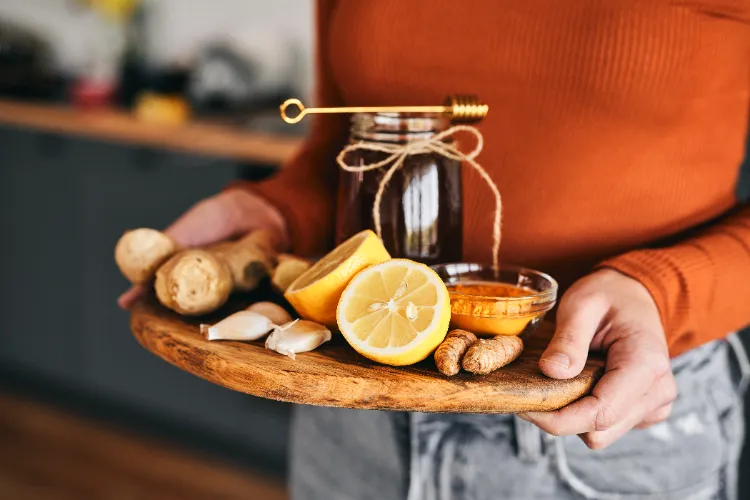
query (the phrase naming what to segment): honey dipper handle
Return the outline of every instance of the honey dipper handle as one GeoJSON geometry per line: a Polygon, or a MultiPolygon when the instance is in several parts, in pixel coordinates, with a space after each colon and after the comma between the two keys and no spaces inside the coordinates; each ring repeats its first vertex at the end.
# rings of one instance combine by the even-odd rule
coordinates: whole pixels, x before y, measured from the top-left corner
{"type": "Polygon", "coordinates": [[[283,120],[288,123],[292,124],[300,122],[306,114],[363,113],[452,113],[454,107],[450,106],[387,106],[365,107],[341,107],[319,108],[306,108],[299,99],[294,98],[286,100],[280,107],[280,113],[283,120]],[[291,116],[287,115],[287,110],[290,106],[297,107],[299,111],[297,115],[291,116]]]}

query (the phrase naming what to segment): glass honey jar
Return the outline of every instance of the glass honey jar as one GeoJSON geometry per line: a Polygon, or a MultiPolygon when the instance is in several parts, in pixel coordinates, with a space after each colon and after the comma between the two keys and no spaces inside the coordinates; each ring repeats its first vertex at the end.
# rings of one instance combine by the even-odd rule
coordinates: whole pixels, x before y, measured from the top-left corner
{"type": "MultiPolygon", "coordinates": [[[[401,166],[394,173],[384,188],[379,207],[381,234],[385,247],[394,258],[407,258],[429,265],[460,261],[462,256],[462,200],[461,161],[433,152],[418,152],[406,156],[401,166]]],[[[384,147],[403,146],[415,141],[426,141],[450,127],[450,118],[439,114],[375,113],[358,113],[351,116],[350,144],[365,144],[384,147]]],[[[380,168],[356,172],[342,171],[340,175],[337,208],[336,235],[337,245],[363,229],[376,229],[373,217],[373,207],[378,189],[390,166],[385,165],[380,168]]],[[[353,167],[361,167],[383,161],[392,155],[388,152],[358,148],[347,152],[343,162],[353,167]]],[[[452,138],[442,139],[450,144],[452,138]]]]}

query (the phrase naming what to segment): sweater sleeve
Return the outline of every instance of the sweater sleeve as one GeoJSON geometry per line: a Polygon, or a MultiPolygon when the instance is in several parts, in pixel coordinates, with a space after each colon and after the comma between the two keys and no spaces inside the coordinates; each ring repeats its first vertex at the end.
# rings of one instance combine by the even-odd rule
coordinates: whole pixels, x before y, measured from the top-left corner
{"type": "Polygon", "coordinates": [[[709,341],[717,339],[750,324],[750,206],[744,205],[731,214],[693,236],[670,247],[633,251],[603,262],[600,266],[612,268],[641,282],[650,292],[659,308],[671,355],[675,356],[709,341]]]}
{"type": "MultiPolygon", "coordinates": [[[[338,182],[338,173],[335,158],[347,138],[347,121],[343,115],[312,115],[311,132],[296,155],[270,179],[259,183],[240,181],[232,184],[230,188],[248,189],[265,198],[280,211],[286,222],[293,252],[300,255],[320,254],[330,249],[333,239],[335,199],[338,182]]],[[[335,0],[317,0],[316,6],[315,106],[334,106],[342,104],[330,70],[328,57],[329,51],[328,47],[330,19],[335,5],[335,0]]]]}

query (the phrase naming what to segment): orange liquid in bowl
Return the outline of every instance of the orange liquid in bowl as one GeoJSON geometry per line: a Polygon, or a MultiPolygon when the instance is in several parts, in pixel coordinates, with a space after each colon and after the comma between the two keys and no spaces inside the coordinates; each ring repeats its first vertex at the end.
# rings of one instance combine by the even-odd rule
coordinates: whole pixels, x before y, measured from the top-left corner
{"type": "Polygon", "coordinates": [[[519,335],[525,331],[531,321],[544,315],[545,311],[540,311],[534,308],[535,296],[538,292],[531,289],[505,283],[485,281],[476,281],[453,284],[447,286],[451,299],[451,327],[467,330],[479,335],[519,335]]]}

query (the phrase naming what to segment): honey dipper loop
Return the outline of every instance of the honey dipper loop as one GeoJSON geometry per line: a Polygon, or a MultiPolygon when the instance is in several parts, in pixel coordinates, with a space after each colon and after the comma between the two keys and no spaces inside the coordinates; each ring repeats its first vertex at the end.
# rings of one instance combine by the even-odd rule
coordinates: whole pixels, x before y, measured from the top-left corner
{"type": "Polygon", "coordinates": [[[296,98],[292,98],[285,101],[280,107],[280,113],[283,120],[288,123],[293,124],[300,122],[307,113],[306,108],[300,100],[296,98]],[[288,116],[287,111],[288,106],[296,106],[298,109],[298,114],[293,117],[288,116]]]}

